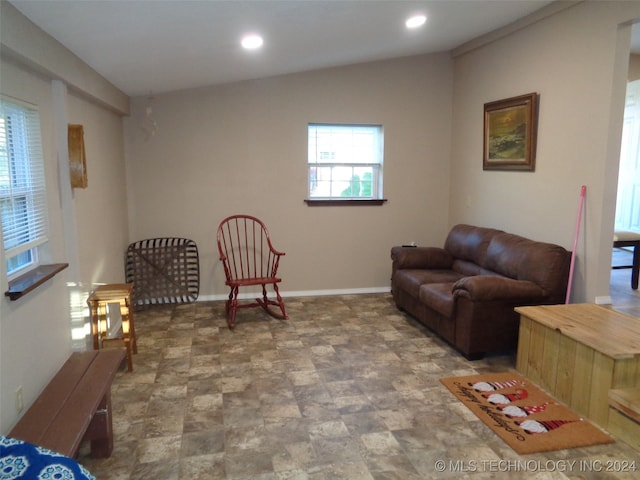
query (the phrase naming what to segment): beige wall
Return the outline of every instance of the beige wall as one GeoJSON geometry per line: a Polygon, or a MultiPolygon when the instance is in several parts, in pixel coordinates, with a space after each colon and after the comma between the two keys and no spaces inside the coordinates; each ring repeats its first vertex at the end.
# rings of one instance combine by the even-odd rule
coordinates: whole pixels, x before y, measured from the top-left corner
{"type": "Polygon", "coordinates": [[[572,248],[581,186],[588,186],[580,236],[572,300],[593,302],[596,296],[609,296],[610,259],[624,91],[629,51],[630,26],[618,29],[618,25],[640,16],[640,4],[636,2],[584,2],[499,40],[458,55],[455,59],[453,133],[451,169],[450,223],[471,222],[499,228],[572,248]],[[530,92],[540,93],[536,173],[482,171],[483,103],[530,92]],[[618,59],[621,48],[626,49],[623,69],[618,59]]]}
{"type": "Polygon", "coordinates": [[[124,281],[124,253],[129,242],[123,132],[122,118],[110,111],[72,95],[68,96],[69,123],[82,124],[84,128],[85,149],[87,154],[87,165],[88,185],[87,189],[74,189],[74,207],[79,241],[77,251],[79,266],[79,277],[83,283],[91,285],[98,283],[118,283],[124,281]]]}
{"type": "MultiPolygon", "coordinates": [[[[17,301],[0,300],[0,433],[7,433],[20,416],[15,407],[15,390],[22,385],[25,407],[29,406],[72,352],[71,317],[72,293],[79,293],[81,308],[93,282],[120,282],[124,280],[123,256],[128,240],[122,121],[117,111],[122,107],[128,109],[128,99],[117,92],[113,95],[120,107],[104,107],[106,101],[94,99],[98,92],[80,92],[79,87],[87,77],[87,66],[81,67],[76,58],[51,39],[30,35],[31,41],[39,37],[41,41],[29,44],[50,65],[63,64],[71,66],[65,73],[67,78],[79,80],[68,85],[49,76],[50,71],[37,62],[39,58],[29,58],[28,48],[18,55],[6,46],[14,44],[13,32],[18,36],[34,28],[5,1],[0,3],[2,11],[0,74],[0,93],[35,105],[39,108],[49,210],[50,236],[42,263],[70,263],[69,268],[17,301]],[[66,169],[66,123],[80,123],[84,126],[89,186],[86,190],[77,190],[72,194],[68,183],[61,180],[58,157],[66,169]],[[67,282],[80,282],[84,286],[78,290],[68,288],[67,282]],[[64,141],[60,145],[60,132],[64,141]]],[[[3,292],[8,288],[4,267],[0,268],[0,284],[3,292]]],[[[0,252],[0,263],[6,261],[0,252]]]]}
{"type": "MultiPolygon", "coordinates": [[[[18,419],[15,408],[15,390],[19,385],[23,385],[25,401],[33,400],[47,379],[51,377],[68,356],[70,347],[69,310],[65,285],[66,271],[20,300],[11,302],[4,295],[0,304],[0,430],[2,433],[18,419]]],[[[64,262],[59,195],[57,191],[57,167],[53,135],[53,113],[49,83],[7,63],[1,62],[1,93],[37,105],[40,113],[44,156],[45,160],[48,201],[50,208],[50,228],[51,240],[48,246],[47,262],[64,262]]],[[[6,290],[5,268],[0,268],[2,291],[6,290]]],[[[0,254],[3,264],[5,258],[0,254]]]]}
{"type": "Polygon", "coordinates": [[[448,53],[364,64],[156,96],[152,106],[158,125],[158,133],[147,141],[140,128],[147,103],[146,97],[132,100],[132,116],[125,121],[127,159],[130,176],[130,223],[131,241],[160,236],[183,236],[193,239],[199,246],[201,261],[201,298],[224,298],[227,294],[216,248],[216,229],[222,218],[235,213],[250,213],[265,220],[277,248],[287,252],[281,263],[284,293],[389,290],[390,246],[413,241],[423,244],[441,244],[447,227],[451,112],[452,63],[448,53]],[[389,202],[380,207],[309,207],[303,202],[306,196],[307,126],[308,122],[382,123],[385,143],[384,193],[389,202]]]}

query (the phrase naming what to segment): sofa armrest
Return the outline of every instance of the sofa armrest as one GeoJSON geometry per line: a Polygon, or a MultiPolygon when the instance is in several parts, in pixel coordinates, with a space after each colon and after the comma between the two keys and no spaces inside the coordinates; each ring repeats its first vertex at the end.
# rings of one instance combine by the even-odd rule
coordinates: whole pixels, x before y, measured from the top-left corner
{"type": "Polygon", "coordinates": [[[453,258],[450,253],[442,248],[436,247],[406,247],[396,246],[391,249],[391,258],[393,262],[393,271],[400,269],[450,269],[453,263],[453,258]]]}
{"type": "Polygon", "coordinates": [[[473,301],[508,301],[510,302],[521,301],[529,302],[544,298],[546,295],[545,291],[538,285],[530,281],[518,280],[492,275],[475,275],[477,276],[466,277],[459,280],[453,286],[453,295],[467,298],[473,301]]]}

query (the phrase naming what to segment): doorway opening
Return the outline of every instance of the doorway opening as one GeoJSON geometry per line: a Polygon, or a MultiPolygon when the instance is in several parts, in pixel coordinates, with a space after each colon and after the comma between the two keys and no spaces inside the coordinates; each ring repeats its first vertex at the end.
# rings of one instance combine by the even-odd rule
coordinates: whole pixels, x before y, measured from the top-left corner
{"type": "Polygon", "coordinates": [[[627,88],[621,147],[618,186],[616,206],[615,229],[619,230],[640,232],[640,79],[628,83],[627,88]]]}
{"type": "MultiPolygon", "coordinates": [[[[640,78],[627,83],[621,145],[615,219],[615,232],[640,232],[640,78]]],[[[638,314],[640,306],[640,291],[632,289],[631,280],[631,270],[626,268],[620,269],[612,268],[611,273],[610,289],[612,300],[617,309],[625,311],[631,314],[638,314]]],[[[612,267],[631,266],[633,262],[633,247],[613,248],[612,267]]],[[[638,26],[633,27],[633,36],[638,35],[638,26]]]]}

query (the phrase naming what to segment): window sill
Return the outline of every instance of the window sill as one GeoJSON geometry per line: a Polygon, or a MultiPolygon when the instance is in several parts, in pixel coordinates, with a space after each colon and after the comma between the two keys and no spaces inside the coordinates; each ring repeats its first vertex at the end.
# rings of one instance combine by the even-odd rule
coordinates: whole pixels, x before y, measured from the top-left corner
{"type": "Polygon", "coordinates": [[[61,263],[57,264],[42,265],[28,272],[9,282],[9,289],[5,292],[5,296],[9,297],[11,301],[17,300],[44,283],[69,266],[67,263],[61,263]]]}
{"type": "Polygon", "coordinates": [[[360,199],[338,200],[330,200],[322,199],[324,200],[304,199],[305,203],[309,206],[378,206],[382,205],[387,202],[387,199],[360,199]]]}

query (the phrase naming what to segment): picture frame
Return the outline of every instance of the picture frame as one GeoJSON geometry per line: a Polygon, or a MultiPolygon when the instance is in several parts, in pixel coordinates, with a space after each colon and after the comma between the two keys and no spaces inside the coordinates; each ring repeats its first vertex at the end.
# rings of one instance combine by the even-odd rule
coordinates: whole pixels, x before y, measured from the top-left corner
{"type": "Polygon", "coordinates": [[[84,142],[84,134],[82,125],[68,124],[68,147],[70,176],[70,180],[72,188],[87,188],[88,184],[86,162],[86,156],[84,142]]]}
{"type": "Polygon", "coordinates": [[[484,104],[484,141],[483,170],[528,171],[535,171],[537,134],[538,108],[539,96],[536,92],[484,104]]]}

